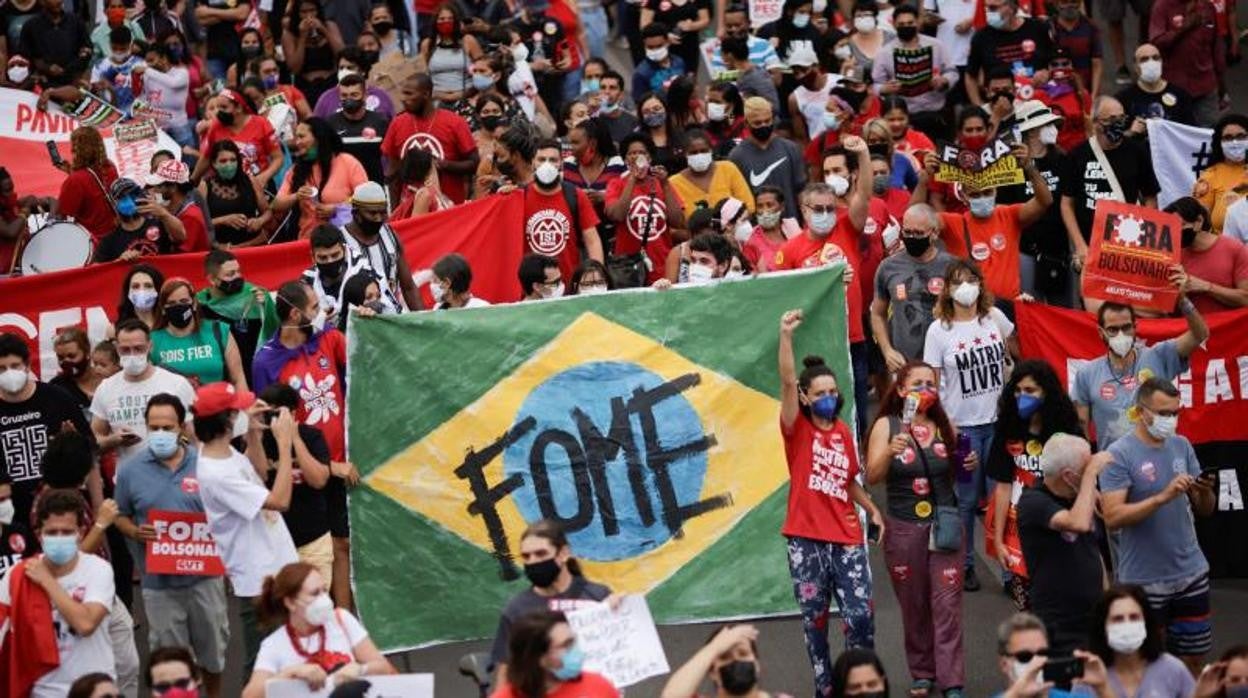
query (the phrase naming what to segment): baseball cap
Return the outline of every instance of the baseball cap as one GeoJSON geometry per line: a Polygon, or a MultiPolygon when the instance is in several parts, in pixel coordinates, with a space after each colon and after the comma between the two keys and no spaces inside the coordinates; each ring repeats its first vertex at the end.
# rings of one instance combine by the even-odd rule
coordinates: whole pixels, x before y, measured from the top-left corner
{"type": "Polygon", "coordinates": [[[788,54],[787,64],[791,67],[809,67],[818,64],[818,57],[812,48],[805,44],[799,44],[788,54]]]}
{"type": "Polygon", "coordinates": [[[381,185],[372,181],[367,181],[355,187],[352,195],[351,202],[353,205],[376,206],[384,206],[388,204],[386,193],[381,185]]]}
{"type": "Polygon", "coordinates": [[[189,182],[189,169],[187,165],[179,160],[171,159],[162,163],[153,174],[148,175],[146,181],[148,186],[154,186],[166,183],[183,184],[189,182]]]}
{"type": "Polygon", "coordinates": [[[129,196],[136,196],[142,194],[142,188],[138,183],[131,179],[125,178],[117,178],[110,187],[109,192],[110,197],[115,201],[119,201],[129,196]]]}
{"type": "Polygon", "coordinates": [[[238,391],[232,384],[224,382],[216,382],[202,386],[196,391],[195,400],[192,406],[192,413],[197,417],[207,417],[231,410],[243,410],[254,404],[256,400],[255,394],[249,391],[238,391]]]}

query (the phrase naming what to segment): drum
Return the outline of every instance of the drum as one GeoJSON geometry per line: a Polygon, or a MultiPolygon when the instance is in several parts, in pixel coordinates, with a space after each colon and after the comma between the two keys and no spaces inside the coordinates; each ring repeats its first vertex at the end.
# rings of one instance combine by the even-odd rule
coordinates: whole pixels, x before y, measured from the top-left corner
{"type": "Polygon", "coordinates": [[[54,221],[37,230],[29,239],[22,250],[19,260],[20,274],[31,275],[87,266],[91,262],[93,251],[93,242],[90,233],[84,228],[76,223],[65,221],[54,221]]]}

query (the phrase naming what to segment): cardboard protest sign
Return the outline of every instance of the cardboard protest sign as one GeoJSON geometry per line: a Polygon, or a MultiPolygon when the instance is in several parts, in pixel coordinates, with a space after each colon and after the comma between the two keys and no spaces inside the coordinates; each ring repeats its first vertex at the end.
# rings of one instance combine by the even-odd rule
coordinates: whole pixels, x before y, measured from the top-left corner
{"type": "Polygon", "coordinates": [[[1170,269],[1180,261],[1181,220],[1178,216],[1150,208],[1103,199],[1097,202],[1090,239],[1089,251],[1083,274],[1082,291],[1085,297],[1172,312],[1178,299],[1178,291],[1169,281],[1170,269]]]}
{"type": "Polygon", "coordinates": [[[148,523],[155,527],[158,540],[146,542],[146,573],[153,574],[185,575],[192,576],[221,576],[226,573],[218,549],[210,534],[205,514],[201,512],[179,512],[155,510],[149,512],[148,523]]]}
{"type": "Polygon", "coordinates": [[[915,96],[931,91],[931,81],[934,75],[934,65],[933,48],[929,46],[921,46],[914,49],[895,48],[893,53],[895,79],[901,86],[899,93],[904,96],[915,96]]]}
{"type": "Polygon", "coordinates": [[[152,119],[116,125],[113,131],[117,146],[114,153],[114,161],[121,177],[129,178],[143,185],[151,170],[151,158],[160,147],[159,136],[160,131],[152,119]]]}
{"type": "Polygon", "coordinates": [[[618,609],[612,611],[607,604],[597,604],[567,612],[568,621],[586,655],[585,669],[602,674],[618,688],[630,686],[651,677],[667,673],[670,669],[644,596],[631,595],[624,597],[618,609]]]}
{"type": "Polygon", "coordinates": [[[784,3],[782,0],[749,0],[748,6],[751,23],[751,27],[756,30],[762,26],[780,19],[783,13],[784,3]]]}
{"type": "Polygon", "coordinates": [[[979,151],[961,148],[956,145],[946,145],[939,147],[937,152],[941,165],[935,177],[936,181],[944,183],[956,183],[973,190],[1021,184],[1026,180],[1016,157],[1012,153],[1012,146],[999,138],[990,141],[979,151]]]}

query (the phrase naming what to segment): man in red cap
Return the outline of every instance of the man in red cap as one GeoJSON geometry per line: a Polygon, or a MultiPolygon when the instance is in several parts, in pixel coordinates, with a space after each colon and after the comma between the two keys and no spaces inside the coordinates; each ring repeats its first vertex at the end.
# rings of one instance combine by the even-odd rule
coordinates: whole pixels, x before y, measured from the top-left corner
{"type": "Polygon", "coordinates": [[[198,466],[200,494],[211,533],[218,546],[241,611],[246,676],[250,674],[262,636],[253,600],[261,594],[264,578],[275,574],[286,564],[299,561],[293,541],[280,512],[289,508],[293,485],[291,452],[296,426],[291,413],[285,408],[274,410],[247,391],[238,391],[232,384],[217,382],[198,388],[193,408],[195,434],[201,445],[198,466]],[[271,490],[263,483],[269,467],[261,437],[266,429],[271,431],[278,445],[277,471],[271,490]],[[246,456],[233,448],[231,438],[246,435],[246,456]]]}

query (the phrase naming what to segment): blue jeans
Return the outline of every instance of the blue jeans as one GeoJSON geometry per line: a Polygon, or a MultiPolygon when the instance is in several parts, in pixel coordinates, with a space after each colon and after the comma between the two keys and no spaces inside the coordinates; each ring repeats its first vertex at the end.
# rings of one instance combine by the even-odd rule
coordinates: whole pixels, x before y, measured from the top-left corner
{"type": "Polygon", "coordinates": [[[974,539],[974,531],[980,498],[984,496],[985,480],[984,471],[993,438],[995,425],[990,424],[956,427],[959,433],[967,435],[970,439],[971,449],[978,457],[978,463],[969,480],[964,481],[960,476],[956,481],[955,487],[959,510],[964,525],[966,551],[964,567],[973,567],[975,554],[974,539]]]}
{"type": "Polygon", "coordinates": [[[833,597],[842,616],[842,626],[847,648],[860,647],[873,650],[874,634],[871,573],[865,545],[843,545],[794,536],[787,539],[788,560],[796,598],[801,612],[805,641],[815,678],[815,697],[830,695],[832,688],[832,661],[828,638],[828,625],[833,597]]]}
{"type": "Polygon", "coordinates": [[[600,6],[593,10],[583,10],[580,14],[580,19],[585,31],[590,57],[596,57],[601,58],[605,57],[605,46],[609,31],[608,18],[605,10],[600,6]]]}
{"type": "Polygon", "coordinates": [[[854,383],[854,396],[856,412],[856,428],[860,441],[867,432],[868,421],[869,385],[868,346],[866,341],[850,343],[850,352],[854,383]]]}

